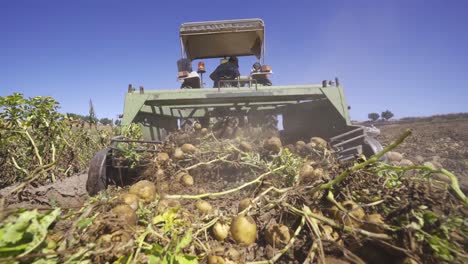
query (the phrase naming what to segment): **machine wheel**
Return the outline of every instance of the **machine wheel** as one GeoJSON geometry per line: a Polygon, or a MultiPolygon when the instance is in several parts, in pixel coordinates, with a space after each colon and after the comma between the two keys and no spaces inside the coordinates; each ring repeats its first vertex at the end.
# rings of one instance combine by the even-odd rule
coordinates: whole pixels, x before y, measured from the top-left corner
{"type": "MultiPolygon", "coordinates": [[[[378,153],[383,150],[383,146],[381,144],[378,140],[374,138],[369,136],[365,136],[364,140],[363,149],[363,154],[368,158],[378,153]]],[[[382,161],[386,161],[387,159],[387,155],[383,155],[380,159],[382,161]]]]}
{"type": "Polygon", "coordinates": [[[109,152],[109,148],[101,150],[94,155],[90,162],[90,166],[88,172],[88,176],[86,184],[86,189],[88,193],[92,196],[97,194],[98,192],[107,188],[108,179],[107,178],[107,157],[109,152]]]}

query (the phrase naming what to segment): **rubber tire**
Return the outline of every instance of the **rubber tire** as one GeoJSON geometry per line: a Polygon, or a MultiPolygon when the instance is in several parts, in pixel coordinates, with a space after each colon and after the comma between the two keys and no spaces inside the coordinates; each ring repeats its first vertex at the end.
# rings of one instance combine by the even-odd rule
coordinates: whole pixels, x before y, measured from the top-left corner
{"type": "Polygon", "coordinates": [[[99,151],[94,155],[90,162],[90,166],[88,172],[88,176],[86,184],[86,189],[89,195],[93,196],[97,194],[101,191],[106,189],[108,184],[107,169],[107,159],[109,148],[107,148],[99,151]]]}
{"type": "MultiPolygon", "coordinates": [[[[363,154],[368,158],[369,158],[383,150],[383,147],[380,142],[376,139],[372,137],[368,136],[367,135],[364,139],[363,150],[363,154]]],[[[380,161],[385,161],[387,160],[387,156],[385,153],[380,159],[380,161]]]]}

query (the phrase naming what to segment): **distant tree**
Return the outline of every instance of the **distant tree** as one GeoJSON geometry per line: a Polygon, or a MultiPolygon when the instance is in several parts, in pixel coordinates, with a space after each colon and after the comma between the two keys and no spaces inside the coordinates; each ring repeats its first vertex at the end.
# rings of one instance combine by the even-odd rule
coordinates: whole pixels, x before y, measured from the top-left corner
{"type": "Polygon", "coordinates": [[[92,124],[96,125],[98,120],[95,113],[93,104],[91,99],[90,98],[89,105],[89,115],[88,115],[90,124],[92,124]]]}
{"type": "Polygon", "coordinates": [[[377,113],[373,112],[374,113],[369,113],[368,116],[369,119],[374,122],[378,120],[380,117],[381,116],[377,113]]]}
{"type": "Polygon", "coordinates": [[[382,120],[383,119],[388,120],[392,118],[394,115],[391,111],[387,110],[381,113],[382,120]]]}
{"type": "Polygon", "coordinates": [[[67,117],[71,118],[75,120],[80,120],[87,121],[86,118],[87,117],[79,114],[71,113],[66,113],[67,117]]]}
{"type": "Polygon", "coordinates": [[[102,118],[98,121],[103,125],[112,125],[112,123],[113,123],[111,119],[107,118],[102,118]]]}

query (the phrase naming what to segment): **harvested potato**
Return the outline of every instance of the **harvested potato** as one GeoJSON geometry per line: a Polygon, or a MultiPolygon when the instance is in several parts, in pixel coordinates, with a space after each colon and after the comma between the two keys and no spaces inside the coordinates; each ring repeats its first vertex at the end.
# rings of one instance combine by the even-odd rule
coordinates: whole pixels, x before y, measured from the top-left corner
{"type": "Polygon", "coordinates": [[[223,258],[219,256],[210,255],[209,257],[208,255],[208,264],[225,264],[225,262],[223,258]]]}
{"type": "Polygon", "coordinates": [[[246,209],[251,204],[252,200],[251,198],[246,198],[242,199],[239,203],[238,207],[238,211],[239,213],[246,209]]]}
{"type": "Polygon", "coordinates": [[[119,196],[118,200],[122,203],[129,205],[133,210],[137,210],[138,208],[139,199],[137,195],[136,194],[128,193],[124,193],[120,195],[119,196]]]}
{"type": "Polygon", "coordinates": [[[298,152],[302,152],[305,148],[306,147],[306,143],[303,141],[297,141],[295,145],[295,147],[298,152]]]}
{"type": "Polygon", "coordinates": [[[194,127],[194,130],[199,131],[202,129],[202,125],[199,123],[195,123],[193,127],[194,127]]]}
{"type": "Polygon", "coordinates": [[[310,165],[308,164],[304,164],[301,168],[299,172],[299,179],[301,183],[309,183],[313,181],[314,181],[315,176],[314,172],[314,168],[310,165]]]}
{"type": "Polygon", "coordinates": [[[207,135],[209,132],[210,131],[206,128],[202,128],[200,131],[201,135],[207,135]]]}
{"type": "Polygon", "coordinates": [[[383,218],[381,214],[375,213],[376,214],[371,214],[366,216],[365,220],[371,223],[366,223],[361,227],[364,229],[371,232],[378,233],[382,233],[384,230],[380,227],[377,225],[384,225],[385,223],[383,220],[383,218]]]}
{"type": "Polygon", "coordinates": [[[137,222],[137,217],[135,211],[129,205],[125,204],[121,204],[114,207],[111,211],[111,212],[126,224],[131,225],[135,225],[137,222]]]}
{"type": "Polygon", "coordinates": [[[184,173],[181,178],[180,180],[183,185],[189,187],[187,186],[192,186],[194,183],[193,177],[190,175],[186,173],[184,173]]]}
{"type": "Polygon", "coordinates": [[[253,149],[252,145],[250,143],[246,142],[241,142],[239,146],[240,149],[245,152],[251,152],[253,149]]]}
{"type": "Polygon", "coordinates": [[[231,229],[230,227],[232,238],[241,246],[248,246],[254,243],[257,237],[257,227],[255,222],[253,218],[249,216],[245,216],[241,215],[233,218],[231,225],[231,229]]]}
{"type": "Polygon", "coordinates": [[[197,149],[194,145],[190,144],[184,144],[181,146],[181,150],[185,153],[192,154],[196,152],[197,150],[197,149]]]}
{"type": "Polygon", "coordinates": [[[163,169],[159,168],[158,168],[155,173],[155,179],[159,179],[157,180],[164,178],[165,174],[165,171],[163,169]]]}
{"type": "Polygon", "coordinates": [[[239,251],[238,251],[234,248],[230,247],[226,252],[224,255],[226,255],[224,256],[230,260],[234,261],[238,261],[240,259],[240,255],[239,251]]]}
{"type": "Polygon", "coordinates": [[[156,188],[155,184],[147,180],[143,180],[134,184],[130,187],[129,192],[136,195],[144,201],[146,202],[150,202],[154,200],[156,196],[156,188]]]}
{"type": "Polygon", "coordinates": [[[156,157],[157,161],[159,161],[161,163],[167,162],[170,158],[168,154],[164,152],[161,152],[157,153],[156,157]]]}
{"type": "Polygon", "coordinates": [[[313,143],[318,147],[322,149],[326,148],[327,146],[327,141],[320,137],[313,137],[310,139],[310,143],[313,143]]]}
{"type": "Polygon", "coordinates": [[[410,160],[406,159],[402,159],[399,163],[400,166],[412,166],[415,164],[410,160]]]}
{"type": "Polygon", "coordinates": [[[181,148],[175,148],[174,152],[173,153],[173,158],[176,160],[180,160],[184,158],[184,153],[181,148]]]}
{"type": "Polygon", "coordinates": [[[291,238],[291,233],[288,227],[284,225],[278,224],[272,224],[267,227],[265,231],[265,239],[268,244],[276,248],[282,248],[288,243],[291,238]]]}
{"type": "Polygon", "coordinates": [[[281,150],[282,146],[281,140],[277,137],[271,137],[265,141],[263,147],[267,150],[275,152],[279,152],[281,150]]]}
{"type": "Polygon", "coordinates": [[[219,221],[215,223],[212,229],[215,239],[219,241],[222,241],[228,237],[229,233],[230,226],[219,221]]]}
{"type": "Polygon", "coordinates": [[[198,200],[195,205],[198,210],[202,213],[205,214],[210,213],[213,209],[213,208],[209,202],[202,200],[198,200]]]}
{"type": "Polygon", "coordinates": [[[361,223],[362,222],[358,221],[364,219],[365,215],[363,209],[358,206],[355,202],[351,201],[346,201],[342,203],[342,205],[347,211],[348,212],[344,212],[339,209],[335,206],[331,207],[330,209],[330,213],[336,222],[349,226],[355,227],[359,227],[361,223]],[[357,220],[353,219],[353,217],[357,219],[357,220]]]}
{"type": "Polygon", "coordinates": [[[386,153],[388,160],[392,162],[399,162],[403,159],[403,155],[400,153],[394,151],[390,151],[386,153]]]}
{"type": "Polygon", "coordinates": [[[348,210],[348,213],[361,220],[364,219],[365,215],[365,213],[363,209],[357,204],[353,201],[352,200],[348,200],[342,203],[342,204],[344,208],[348,210]]]}

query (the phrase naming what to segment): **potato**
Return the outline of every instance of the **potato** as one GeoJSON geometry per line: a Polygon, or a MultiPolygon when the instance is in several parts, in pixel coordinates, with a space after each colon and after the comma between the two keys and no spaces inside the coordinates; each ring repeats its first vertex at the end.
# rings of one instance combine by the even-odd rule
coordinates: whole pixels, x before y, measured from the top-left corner
{"type": "Polygon", "coordinates": [[[193,127],[195,129],[193,130],[200,131],[202,129],[202,125],[199,123],[195,123],[193,127]]]}
{"type": "Polygon", "coordinates": [[[187,186],[192,186],[194,183],[193,177],[190,175],[186,173],[184,173],[181,178],[180,180],[183,185],[189,187],[187,186]]]}
{"type": "Polygon", "coordinates": [[[238,207],[238,211],[239,213],[246,209],[248,207],[249,207],[252,202],[252,199],[250,198],[246,198],[242,199],[239,203],[238,207]]]}
{"type": "Polygon", "coordinates": [[[342,205],[348,212],[346,213],[342,211],[335,206],[331,207],[330,209],[330,213],[336,222],[349,226],[355,227],[359,227],[361,223],[362,222],[358,221],[364,219],[365,215],[364,210],[358,206],[355,202],[351,201],[346,201],[342,203],[342,205]],[[358,220],[354,219],[350,216],[352,216],[358,220]]]}
{"type": "Polygon", "coordinates": [[[226,255],[224,256],[230,260],[234,261],[238,261],[240,258],[240,253],[234,248],[230,247],[226,252],[224,255],[226,255]]]}
{"type": "Polygon", "coordinates": [[[388,159],[391,162],[399,162],[403,159],[403,155],[400,153],[394,151],[390,151],[386,154],[388,159]]]}
{"type": "Polygon", "coordinates": [[[413,166],[414,164],[413,162],[407,159],[402,159],[399,163],[400,166],[413,166]]]}
{"type": "Polygon", "coordinates": [[[315,179],[314,169],[311,165],[307,164],[304,164],[301,168],[299,172],[299,179],[301,183],[310,183],[314,181],[315,179]]]}
{"type": "Polygon", "coordinates": [[[310,143],[315,143],[316,146],[322,149],[326,148],[327,146],[327,141],[320,137],[313,137],[310,139],[310,143]]]}
{"type": "Polygon", "coordinates": [[[271,137],[265,141],[263,147],[267,150],[275,152],[279,152],[281,150],[282,146],[281,140],[277,137],[271,137]]]}
{"type": "Polygon", "coordinates": [[[213,208],[209,202],[202,200],[198,200],[195,205],[198,210],[202,213],[205,214],[210,213],[213,209],[213,208]]]}
{"type": "Polygon", "coordinates": [[[184,144],[181,146],[181,150],[185,153],[192,154],[196,152],[197,150],[197,149],[194,145],[190,144],[184,144]]]}
{"type": "Polygon", "coordinates": [[[175,148],[173,154],[173,158],[176,160],[180,160],[184,158],[184,153],[181,148],[175,148]]]}
{"type": "Polygon", "coordinates": [[[363,209],[357,204],[353,201],[351,200],[349,200],[342,203],[343,207],[348,210],[348,213],[361,220],[364,219],[365,215],[365,213],[363,209]]]}
{"type": "Polygon", "coordinates": [[[325,177],[325,174],[323,169],[321,168],[316,168],[313,173],[315,178],[319,179],[325,177]]]}
{"type": "Polygon", "coordinates": [[[251,152],[253,149],[252,145],[250,143],[246,142],[241,142],[239,146],[240,149],[245,152],[251,152]]]}
{"type": "Polygon", "coordinates": [[[212,256],[208,256],[208,264],[225,264],[225,262],[223,258],[219,256],[215,256],[211,255],[212,256]]]}
{"type": "Polygon", "coordinates": [[[222,241],[228,237],[229,233],[230,226],[226,224],[222,223],[218,221],[218,222],[215,223],[212,229],[215,239],[219,241],[222,241]]]}
{"type": "Polygon", "coordinates": [[[207,135],[209,132],[210,131],[206,128],[202,128],[200,131],[201,135],[207,135]]]}
{"type": "Polygon", "coordinates": [[[334,231],[332,227],[327,225],[323,225],[323,233],[325,234],[325,238],[329,240],[336,241],[340,240],[339,239],[339,235],[338,233],[334,231]]]}
{"type": "Polygon", "coordinates": [[[371,214],[366,216],[366,221],[372,223],[366,223],[361,227],[364,229],[371,232],[378,233],[382,233],[384,230],[380,227],[378,225],[384,225],[385,223],[383,220],[383,218],[381,214],[375,213],[376,214],[371,214]],[[377,225],[373,225],[375,224],[379,224],[377,225]],[[370,224],[373,223],[375,223],[374,224],[370,224]]]}
{"type": "Polygon", "coordinates": [[[139,198],[146,202],[150,202],[154,200],[156,196],[156,188],[155,184],[147,180],[143,180],[136,183],[130,187],[129,192],[129,193],[137,195],[139,198]]]}
{"type": "Polygon", "coordinates": [[[241,215],[233,218],[231,225],[231,229],[230,227],[232,238],[241,246],[248,246],[254,243],[257,237],[257,227],[255,222],[253,218],[249,216],[245,216],[241,215]]]}
{"type": "Polygon", "coordinates": [[[272,224],[267,227],[265,231],[265,239],[268,244],[276,248],[283,248],[288,243],[291,238],[291,233],[288,227],[284,225],[278,224],[272,224]]]}
{"type": "Polygon", "coordinates": [[[305,152],[306,150],[306,143],[303,141],[297,141],[294,146],[294,148],[289,148],[291,149],[292,152],[293,150],[294,149],[294,152],[296,152],[300,154],[305,152]]]}
{"type": "Polygon", "coordinates": [[[114,207],[111,211],[111,212],[126,224],[131,225],[135,225],[137,222],[137,217],[135,211],[129,205],[125,204],[121,204],[114,207]]]}
{"type": "Polygon", "coordinates": [[[164,152],[161,152],[157,153],[156,157],[157,161],[159,161],[161,163],[167,162],[170,158],[168,154],[164,152]]]}
{"type": "Polygon", "coordinates": [[[128,193],[124,193],[120,195],[119,196],[118,200],[122,203],[129,205],[133,210],[137,210],[139,205],[139,199],[137,195],[136,194],[128,193]]]}

